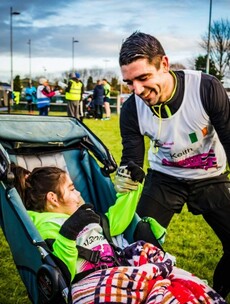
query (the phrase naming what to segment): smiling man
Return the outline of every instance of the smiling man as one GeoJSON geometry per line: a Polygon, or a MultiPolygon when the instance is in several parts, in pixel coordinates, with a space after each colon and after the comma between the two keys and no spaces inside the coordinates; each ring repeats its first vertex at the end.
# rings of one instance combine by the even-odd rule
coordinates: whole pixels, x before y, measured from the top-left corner
{"type": "MultiPolygon", "coordinates": [[[[154,218],[162,225],[167,227],[174,214],[181,212],[183,205],[187,202],[188,210],[195,215],[200,214],[211,227],[222,242],[224,253],[214,272],[214,288],[225,298],[230,290],[230,282],[229,278],[230,266],[230,182],[225,171],[227,160],[230,164],[230,104],[226,93],[222,85],[215,77],[196,71],[183,70],[179,71],[170,70],[169,60],[160,42],[154,37],[145,33],[135,32],[125,40],[121,47],[119,61],[123,78],[133,93],[121,108],[120,125],[123,148],[120,168],[125,168],[130,160],[142,167],[145,153],[144,136],[149,136],[151,143],[148,155],[149,167],[142,194],[137,211],[141,217],[150,216],[154,218]]],[[[122,170],[118,169],[119,178],[114,180],[116,189],[120,189],[124,192],[129,190],[128,186],[132,185],[132,190],[137,181],[132,181],[132,177],[126,174],[122,180],[122,170]]]]}

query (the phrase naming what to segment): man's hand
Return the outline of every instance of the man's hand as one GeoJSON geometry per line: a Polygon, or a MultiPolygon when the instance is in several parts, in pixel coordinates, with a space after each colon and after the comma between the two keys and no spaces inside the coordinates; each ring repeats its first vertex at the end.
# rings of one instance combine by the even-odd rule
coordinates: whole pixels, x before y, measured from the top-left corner
{"type": "Polygon", "coordinates": [[[132,161],[130,161],[127,166],[120,166],[117,171],[114,181],[115,190],[120,193],[123,193],[135,190],[137,190],[138,186],[138,183],[143,181],[145,174],[143,170],[137,165],[132,161]]]}
{"type": "Polygon", "coordinates": [[[132,161],[130,161],[127,166],[127,168],[130,172],[131,176],[131,179],[134,181],[142,182],[145,177],[145,174],[141,167],[136,164],[132,161]]]}

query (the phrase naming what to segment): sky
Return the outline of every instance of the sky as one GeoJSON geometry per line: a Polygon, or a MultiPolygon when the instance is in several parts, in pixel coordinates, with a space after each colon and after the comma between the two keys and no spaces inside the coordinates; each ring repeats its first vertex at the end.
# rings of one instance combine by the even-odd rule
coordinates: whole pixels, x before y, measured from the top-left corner
{"type": "MultiPolygon", "coordinates": [[[[29,76],[31,71],[32,78],[42,76],[49,78],[62,77],[65,72],[72,70],[73,64],[75,70],[100,68],[105,71],[112,70],[121,78],[118,61],[119,52],[122,42],[135,31],[141,31],[152,35],[159,39],[169,57],[170,63],[183,63],[188,69],[196,56],[206,54],[199,44],[203,35],[208,32],[210,5],[210,0],[133,0],[127,1],[119,0],[15,0],[0,0],[0,81],[9,81],[11,73],[10,28],[10,6],[14,12],[20,12],[20,15],[12,15],[13,51],[13,76],[19,75],[23,78],[29,76]],[[73,38],[79,42],[72,43],[73,38]]],[[[217,20],[230,18],[230,0],[212,0],[212,11],[211,18],[212,22],[217,20]]]]}

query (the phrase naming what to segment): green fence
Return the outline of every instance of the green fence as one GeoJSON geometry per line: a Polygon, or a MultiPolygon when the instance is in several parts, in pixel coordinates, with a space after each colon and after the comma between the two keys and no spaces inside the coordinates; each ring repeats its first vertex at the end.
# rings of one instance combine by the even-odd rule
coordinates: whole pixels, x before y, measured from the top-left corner
{"type": "MultiPolygon", "coordinates": [[[[67,103],[64,96],[56,96],[52,98],[50,106],[50,110],[56,112],[67,112],[67,103]]],[[[120,104],[120,98],[118,97],[111,97],[110,107],[112,113],[120,114],[120,106],[117,105],[120,104]]],[[[16,105],[15,103],[14,107],[15,109],[20,110],[26,110],[27,108],[27,101],[23,100],[22,100],[16,105]]],[[[35,106],[36,108],[36,105],[35,106]]]]}

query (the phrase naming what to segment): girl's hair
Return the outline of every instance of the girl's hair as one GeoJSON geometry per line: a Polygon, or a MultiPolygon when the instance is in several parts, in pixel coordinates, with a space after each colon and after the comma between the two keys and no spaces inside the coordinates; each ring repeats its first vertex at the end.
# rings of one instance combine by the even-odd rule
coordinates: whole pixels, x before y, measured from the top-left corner
{"type": "Polygon", "coordinates": [[[125,40],[122,44],[119,56],[119,62],[120,66],[125,65],[127,65],[139,59],[143,59],[145,58],[147,59],[149,63],[153,63],[156,67],[158,70],[159,68],[162,57],[166,54],[160,42],[153,36],[140,32],[136,31],[138,32],[135,32],[125,40]]]}
{"type": "Polygon", "coordinates": [[[60,168],[54,167],[42,167],[36,168],[31,172],[19,166],[11,165],[12,171],[15,176],[15,187],[21,197],[26,209],[35,211],[40,212],[44,212],[46,205],[46,197],[48,192],[54,192],[60,199],[64,196],[61,192],[61,185],[65,182],[66,178],[66,172],[60,168]]]}

